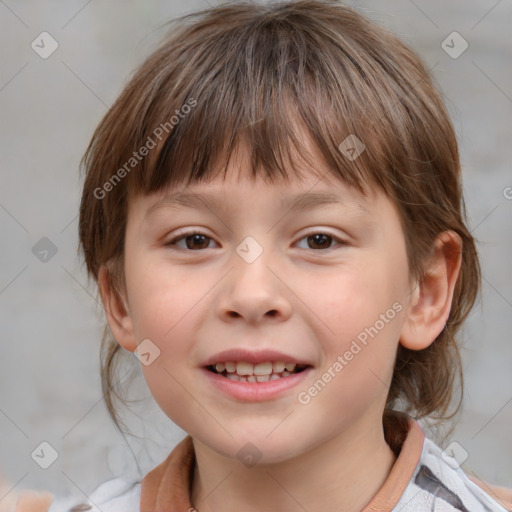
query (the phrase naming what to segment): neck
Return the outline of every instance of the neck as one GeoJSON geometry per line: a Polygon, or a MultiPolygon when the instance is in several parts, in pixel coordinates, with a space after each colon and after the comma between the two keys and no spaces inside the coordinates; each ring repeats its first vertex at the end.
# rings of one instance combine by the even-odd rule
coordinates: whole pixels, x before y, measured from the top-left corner
{"type": "Polygon", "coordinates": [[[382,428],[363,428],[357,425],[293,459],[277,464],[256,465],[250,468],[241,465],[239,461],[223,457],[194,439],[196,458],[191,492],[192,504],[199,512],[232,512],[242,510],[249,512],[265,510],[279,510],[283,512],[295,512],[300,509],[310,512],[362,511],[384,483],[395,461],[396,457],[385,441],[382,428]]]}

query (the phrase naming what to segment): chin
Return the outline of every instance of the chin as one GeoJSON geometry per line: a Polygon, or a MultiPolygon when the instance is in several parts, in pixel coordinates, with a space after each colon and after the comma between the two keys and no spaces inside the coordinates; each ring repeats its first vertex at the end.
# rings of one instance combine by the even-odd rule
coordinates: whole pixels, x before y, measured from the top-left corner
{"type": "Polygon", "coordinates": [[[307,449],[304,445],[305,440],[301,438],[299,443],[284,427],[280,433],[276,432],[280,427],[273,431],[278,423],[273,422],[271,427],[265,422],[246,428],[241,424],[236,428],[229,429],[231,436],[223,431],[221,436],[212,437],[208,433],[191,436],[217,453],[229,459],[238,460],[248,468],[252,467],[256,464],[259,466],[283,463],[300,455],[307,449]]]}

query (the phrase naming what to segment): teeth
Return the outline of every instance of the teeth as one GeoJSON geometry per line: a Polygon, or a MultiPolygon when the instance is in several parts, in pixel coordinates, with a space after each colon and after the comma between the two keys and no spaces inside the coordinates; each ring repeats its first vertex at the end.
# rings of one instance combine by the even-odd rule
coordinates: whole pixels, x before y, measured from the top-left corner
{"type": "Polygon", "coordinates": [[[270,362],[263,362],[265,363],[260,363],[255,365],[254,368],[254,375],[261,376],[266,375],[270,375],[272,372],[273,368],[273,364],[270,362]]]}
{"type": "Polygon", "coordinates": [[[214,366],[216,372],[223,375],[232,380],[247,382],[267,382],[291,375],[297,370],[301,369],[304,367],[291,362],[287,363],[282,361],[270,362],[265,362],[254,364],[243,361],[227,361],[225,362],[217,362],[214,366]]]}
{"type": "Polygon", "coordinates": [[[244,375],[242,376],[249,375],[253,375],[254,371],[254,367],[255,366],[250,363],[244,362],[238,362],[236,365],[236,373],[239,375],[244,375]]]}
{"type": "Polygon", "coordinates": [[[285,363],[280,361],[276,362],[274,362],[272,366],[273,366],[273,373],[282,373],[282,372],[285,368],[285,363]]]}
{"type": "Polygon", "coordinates": [[[230,361],[223,363],[225,364],[225,368],[228,373],[234,373],[236,370],[236,366],[235,362],[231,361],[230,361]]]}

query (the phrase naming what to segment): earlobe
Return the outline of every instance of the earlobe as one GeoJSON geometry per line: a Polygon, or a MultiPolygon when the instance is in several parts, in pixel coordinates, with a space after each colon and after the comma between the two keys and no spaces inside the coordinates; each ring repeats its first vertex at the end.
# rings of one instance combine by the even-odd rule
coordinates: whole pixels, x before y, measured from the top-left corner
{"type": "Polygon", "coordinates": [[[403,346],[412,350],[420,350],[429,346],[441,333],[449,317],[455,287],[459,274],[461,265],[462,241],[459,235],[452,231],[445,231],[436,238],[432,256],[425,272],[424,278],[412,291],[409,298],[409,305],[406,318],[399,341],[403,346]]]}
{"type": "Polygon", "coordinates": [[[128,351],[133,352],[137,347],[133,329],[133,323],[126,302],[119,292],[113,287],[107,268],[103,265],[100,269],[98,277],[98,283],[104,309],[111,330],[117,342],[128,351]]]}

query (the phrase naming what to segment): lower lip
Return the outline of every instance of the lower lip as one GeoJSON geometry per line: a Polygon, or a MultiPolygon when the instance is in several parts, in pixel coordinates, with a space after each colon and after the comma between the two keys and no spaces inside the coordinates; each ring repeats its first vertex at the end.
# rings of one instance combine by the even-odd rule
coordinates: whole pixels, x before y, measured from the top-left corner
{"type": "Polygon", "coordinates": [[[268,400],[275,398],[299,384],[303,381],[313,368],[309,367],[302,371],[273,381],[265,382],[255,382],[257,383],[234,381],[229,379],[221,375],[204,368],[202,370],[213,385],[222,392],[235,398],[242,401],[252,402],[268,400]]]}

